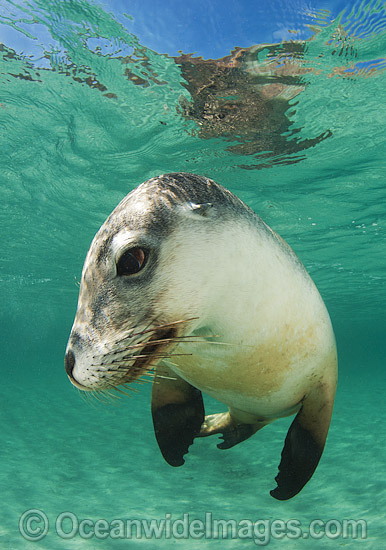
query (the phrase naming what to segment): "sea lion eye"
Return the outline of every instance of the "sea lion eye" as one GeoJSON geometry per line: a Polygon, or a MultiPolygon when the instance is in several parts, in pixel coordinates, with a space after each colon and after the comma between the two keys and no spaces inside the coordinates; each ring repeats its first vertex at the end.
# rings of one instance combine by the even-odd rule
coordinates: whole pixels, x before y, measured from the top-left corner
{"type": "Polygon", "coordinates": [[[126,276],[135,274],[139,272],[144,266],[146,257],[145,252],[142,248],[136,247],[126,250],[119,259],[117,263],[117,276],[126,276]]]}

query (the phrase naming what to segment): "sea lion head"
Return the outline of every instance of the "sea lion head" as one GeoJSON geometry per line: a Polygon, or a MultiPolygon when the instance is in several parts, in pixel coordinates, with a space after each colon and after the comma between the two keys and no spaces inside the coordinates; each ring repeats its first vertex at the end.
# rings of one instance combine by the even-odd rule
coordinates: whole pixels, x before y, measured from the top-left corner
{"type": "Polygon", "coordinates": [[[224,235],[220,243],[221,228],[242,216],[256,216],[237,197],[208,178],[184,173],[177,173],[152,178],[127,195],[110,215],[95,236],[86,257],[82,274],[77,312],[66,350],[65,367],[72,383],[81,390],[103,390],[135,381],[145,373],[182,338],[207,322],[211,300],[215,299],[212,282],[218,279],[219,264],[229,243],[224,235]]]}

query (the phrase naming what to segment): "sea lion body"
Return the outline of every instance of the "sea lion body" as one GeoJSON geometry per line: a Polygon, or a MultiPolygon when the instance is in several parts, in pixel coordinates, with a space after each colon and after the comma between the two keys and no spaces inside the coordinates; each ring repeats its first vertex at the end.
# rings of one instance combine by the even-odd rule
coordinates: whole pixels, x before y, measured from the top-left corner
{"type": "MultiPolygon", "coordinates": [[[[336,356],[335,343],[328,313],[313,283],[296,257],[274,233],[260,228],[240,228],[240,236],[219,226],[217,237],[196,231],[197,247],[206,239],[205,250],[207,255],[198,262],[196,256],[192,267],[192,249],[179,250],[168,278],[168,291],[159,299],[162,311],[169,310],[170,319],[181,317],[181,307],[174,299],[175,294],[184,296],[184,303],[188,300],[186,288],[192,289],[189,309],[184,314],[199,318],[191,326],[191,334],[216,335],[208,344],[184,343],[184,352],[191,355],[164,362],[190,383],[228,406],[270,419],[291,414],[308,390],[312,378],[319,377],[323,371],[335,368],[336,356]],[[181,272],[189,274],[180,277],[181,272]]],[[[182,230],[180,236],[181,242],[187,242],[187,237],[182,230]]]]}
{"type": "Polygon", "coordinates": [[[313,282],[292,249],[237,197],[211,180],[190,174],[178,173],[151,179],[129,194],[112,213],[95,237],[87,256],[83,272],[77,313],[66,353],[66,369],[72,382],[83,390],[108,390],[120,384],[129,384],[151,369],[155,370],[152,394],[152,411],[156,437],[165,459],[174,466],[183,464],[183,457],[195,437],[221,433],[224,440],[218,447],[228,448],[243,440],[277,418],[298,413],[288,433],[277,478],[278,486],[271,494],[280,499],[290,498],[300,490],[312,475],[322,453],[331,417],[336,385],[337,361],[335,340],[328,312],[313,282]],[[201,391],[226,404],[229,412],[205,417],[201,391]]]}

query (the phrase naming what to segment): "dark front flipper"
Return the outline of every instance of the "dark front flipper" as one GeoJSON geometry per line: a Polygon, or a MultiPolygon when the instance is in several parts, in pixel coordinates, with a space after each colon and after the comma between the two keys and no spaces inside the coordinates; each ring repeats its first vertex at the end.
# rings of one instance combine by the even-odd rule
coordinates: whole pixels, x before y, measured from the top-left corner
{"type": "Polygon", "coordinates": [[[200,391],[182,379],[168,368],[163,366],[157,367],[153,383],[152,390],[151,406],[155,435],[161,452],[166,461],[172,466],[181,466],[185,462],[183,457],[187,452],[194,439],[199,433],[205,414],[202,396],[200,391]]]}
{"type": "Polygon", "coordinates": [[[323,451],[330,423],[336,386],[332,384],[322,384],[309,395],[304,398],[302,407],[292,423],[287,434],[281,457],[278,474],[275,479],[278,486],[269,493],[278,500],[287,500],[298,494],[312,476],[317,466],[323,451]]]}

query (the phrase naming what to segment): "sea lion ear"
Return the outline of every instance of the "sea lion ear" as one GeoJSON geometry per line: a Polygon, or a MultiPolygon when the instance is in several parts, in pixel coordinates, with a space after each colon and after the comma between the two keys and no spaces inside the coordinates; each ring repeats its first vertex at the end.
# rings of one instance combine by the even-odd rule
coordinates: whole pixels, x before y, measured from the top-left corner
{"type": "Polygon", "coordinates": [[[214,206],[213,203],[204,203],[198,204],[191,202],[184,204],[184,209],[186,213],[194,215],[194,216],[199,215],[203,217],[208,217],[210,214],[214,206]]]}

